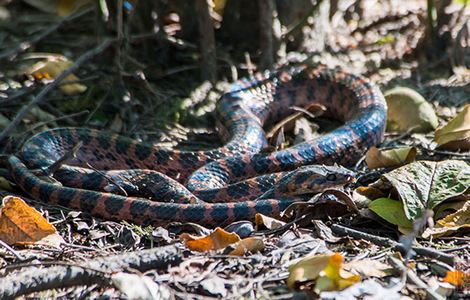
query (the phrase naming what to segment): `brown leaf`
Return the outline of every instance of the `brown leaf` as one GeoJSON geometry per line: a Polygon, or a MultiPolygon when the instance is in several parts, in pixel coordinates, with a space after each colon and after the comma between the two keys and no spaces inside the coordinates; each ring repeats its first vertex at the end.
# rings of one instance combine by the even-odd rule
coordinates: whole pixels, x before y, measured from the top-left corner
{"type": "Polygon", "coordinates": [[[460,113],[446,124],[435,131],[435,140],[441,149],[454,150],[459,150],[466,151],[470,150],[470,104],[467,104],[460,113]]]}
{"type": "Polygon", "coordinates": [[[423,234],[423,237],[426,238],[432,235],[434,237],[448,236],[453,234],[459,231],[470,230],[470,201],[467,201],[464,206],[455,212],[446,216],[442,219],[438,220],[433,228],[427,228],[423,234]]]}
{"type": "Polygon", "coordinates": [[[247,253],[254,253],[259,252],[264,250],[265,246],[263,239],[258,237],[249,237],[242,240],[235,245],[235,249],[229,252],[229,255],[238,256],[242,256],[246,254],[247,253]]]}
{"type": "Polygon", "coordinates": [[[278,220],[268,216],[262,215],[264,214],[257,213],[255,216],[255,223],[257,227],[258,228],[262,226],[263,226],[270,230],[279,228],[286,224],[285,223],[285,222],[278,220]]]}
{"type": "Polygon", "coordinates": [[[192,235],[185,233],[181,234],[180,238],[185,241],[186,247],[193,251],[206,252],[212,250],[217,250],[225,248],[229,245],[241,241],[240,237],[235,233],[231,233],[227,232],[218,226],[211,234],[206,236],[200,237],[196,237],[192,235]]]}
{"type": "Polygon", "coordinates": [[[266,136],[270,142],[270,145],[274,145],[277,146],[279,142],[279,135],[294,129],[296,121],[303,116],[306,115],[310,116],[312,118],[322,115],[326,110],[324,106],[317,104],[312,104],[305,109],[295,108],[298,112],[289,115],[277,123],[267,132],[266,136]]]}
{"type": "Polygon", "coordinates": [[[59,247],[64,241],[60,235],[57,232],[54,226],[49,223],[38,211],[27,205],[21,198],[10,196],[3,198],[3,204],[0,213],[0,239],[11,245],[45,244],[50,246],[59,247]]]}
{"type": "Polygon", "coordinates": [[[375,147],[371,147],[366,154],[366,163],[370,169],[388,167],[399,167],[414,161],[417,154],[417,149],[414,147],[406,147],[390,149],[386,150],[382,150],[375,147]]]}

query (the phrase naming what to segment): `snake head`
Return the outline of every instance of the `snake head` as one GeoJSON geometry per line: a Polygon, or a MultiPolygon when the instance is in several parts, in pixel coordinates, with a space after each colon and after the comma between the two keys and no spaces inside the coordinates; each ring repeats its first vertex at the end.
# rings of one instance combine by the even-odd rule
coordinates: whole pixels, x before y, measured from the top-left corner
{"type": "Polygon", "coordinates": [[[340,166],[311,165],[309,166],[304,166],[290,172],[281,179],[278,186],[277,193],[287,195],[296,195],[320,193],[327,189],[343,187],[346,184],[354,180],[354,173],[350,170],[340,166]]]}

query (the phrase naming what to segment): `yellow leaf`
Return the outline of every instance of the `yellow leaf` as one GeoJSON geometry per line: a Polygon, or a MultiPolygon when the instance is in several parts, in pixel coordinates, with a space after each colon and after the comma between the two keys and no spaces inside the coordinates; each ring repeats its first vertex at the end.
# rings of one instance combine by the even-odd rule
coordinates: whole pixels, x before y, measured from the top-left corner
{"type": "Polygon", "coordinates": [[[455,150],[459,149],[465,151],[470,150],[470,104],[467,104],[460,113],[446,124],[435,131],[435,140],[439,147],[443,149],[455,150]]]}
{"type": "Polygon", "coordinates": [[[63,17],[68,15],[74,12],[78,9],[88,4],[92,3],[92,0],[57,0],[57,13],[58,15],[63,17]]]}
{"type": "MultiPolygon", "coordinates": [[[[64,57],[60,56],[53,56],[51,55],[48,59],[40,61],[36,63],[24,72],[33,76],[37,79],[53,79],[57,78],[60,74],[69,68],[73,63],[64,57]]],[[[60,88],[65,94],[70,95],[74,95],[82,93],[87,90],[87,86],[77,83],[76,83],[79,79],[76,75],[71,74],[64,78],[60,88]],[[73,83],[66,83],[68,82],[75,82],[73,83]]]]}
{"type": "Polygon", "coordinates": [[[411,162],[415,159],[418,150],[414,147],[406,147],[390,149],[386,150],[382,150],[375,147],[371,147],[366,154],[366,163],[370,169],[386,167],[395,167],[402,166],[411,162]]]}
{"type": "Polygon", "coordinates": [[[215,250],[222,249],[226,247],[231,244],[239,242],[241,240],[239,236],[235,233],[231,233],[227,232],[218,226],[211,234],[203,237],[196,237],[186,233],[181,234],[180,238],[185,241],[186,247],[193,251],[206,252],[211,250],[215,250]]]}
{"type": "Polygon", "coordinates": [[[28,205],[20,198],[11,196],[3,197],[3,204],[0,213],[0,239],[11,245],[44,244],[57,247],[65,241],[62,238],[57,232],[54,226],[49,223],[38,211],[28,205]]]}
{"type": "Polygon", "coordinates": [[[443,281],[451,284],[455,286],[463,286],[466,281],[468,282],[470,279],[470,273],[467,273],[467,274],[459,270],[455,270],[457,271],[447,271],[446,277],[442,279],[444,280],[443,281]]]}
{"type": "Polygon", "coordinates": [[[264,214],[257,213],[255,216],[255,223],[257,227],[260,227],[262,225],[271,230],[279,228],[286,224],[284,222],[271,217],[263,215],[264,214]]]}
{"type": "Polygon", "coordinates": [[[226,4],[226,0],[212,0],[212,7],[215,12],[220,16],[224,15],[223,14],[224,9],[226,4]]]}
{"type": "Polygon", "coordinates": [[[438,220],[433,228],[427,228],[422,235],[424,239],[432,235],[434,237],[438,237],[451,235],[459,230],[470,230],[470,201],[467,201],[464,206],[455,212],[448,215],[442,219],[438,220]]]}
{"type": "Polygon", "coordinates": [[[295,264],[289,267],[289,276],[287,280],[287,284],[289,288],[294,288],[296,283],[300,283],[308,281],[316,281],[315,288],[315,292],[318,293],[322,291],[333,290],[341,290],[359,281],[361,277],[357,275],[345,276],[341,274],[343,263],[343,256],[337,252],[332,254],[327,254],[308,256],[304,258],[295,264]]]}
{"type": "Polygon", "coordinates": [[[254,237],[249,237],[242,240],[236,244],[235,249],[230,252],[229,255],[240,256],[241,256],[247,253],[254,253],[258,252],[263,251],[265,246],[264,242],[262,238],[254,237]]]}

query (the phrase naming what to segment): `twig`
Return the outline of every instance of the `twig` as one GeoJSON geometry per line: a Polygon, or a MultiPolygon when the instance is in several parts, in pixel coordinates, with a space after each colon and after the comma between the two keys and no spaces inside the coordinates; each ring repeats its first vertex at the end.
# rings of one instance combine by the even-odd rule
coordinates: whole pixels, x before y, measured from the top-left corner
{"type": "Polygon", "coordinates": [[[422,289],[426,290],[427,295],[426,299],[439,300],[444,300],[445,298],[435,292],[436,291],[431,290],[429,286],[419,278],[417,274],[410,269],[405,266],[400,260],[392,256],[391,255],[388,260],[391,265],[402,274],[406,275],[406,277],[407,281],[417,286],[422,289]]]}
{"type": "Polygon", "coordinates": [[[20,110],[15,117],[11,122],[0,134],[0,141],[4,139],[18,124],[27,113],[36,105],[42,102],[47,94],[54,89],[69,75],[81,67],[82,64],[98,54],[102,52],[110,46],[113,40],[107,39],[100,44],[96,47],[85,53],[78,58],[72,66],[63,72],[50,84],[44,87],[34,99],[20,110]]]}
{"type": "Polygon", "coordinates": [[[0,59],[12,56],[18,53],[26,50],[60,28],[62,26],[67,23],[75,20],[87,14],[93,10],[93,8],[89,8],[84,10],[79,11],[71,15],[50,27],[45,30],[32,38],[28,41],[24,41],[17,45],[6,50],[0,52],[0,59]]]}
{"type": "Polygon", "coordinates": [[[84,285],[97,284],[108,287],[111,283],[109,274],[115,272],[132,269],[142,272],[152,269],[161,270],[165,270],[170,266],[179,264],[182,260],[182,256],[179,252],[177,246],[168,246],[104,257],[93,260],[80,266],[65,264],[39,269],[35,266],[28,267],[23,271],[6,277],[0,278],[0,299],[12,299],[19,296],[48,289],[69,287],[79,285],[84,285]]]}
{"type": "Polygon", "coordinates": [[[11,247],[3,241],[1,239],[0,242],[0,246],[6,249],[14,255],[18,260],[23,261],[24,259],[21,255],[21,254],[16,251],[11,247]]]}
{"type": "MultiPolygon", "coordinates": [[[[331,228],[334,233],[341,236],[348,236],[352,237],[356,239],[361,239],[366,240],[380,246],[389,247],[393,249],[398,251],[404,255],[407,255],[408,251],[407,247],[400,243],[384,237],[381,237],[366,233],[353,229],[337,224],[333,224],[331,228]]],[[[412,247],[412,250],[418,254],[431,258],[433,258],[450,265],[454,265],[454,257],[451,255],[442,252],[435,249],[422,247],[412,247]]]]}

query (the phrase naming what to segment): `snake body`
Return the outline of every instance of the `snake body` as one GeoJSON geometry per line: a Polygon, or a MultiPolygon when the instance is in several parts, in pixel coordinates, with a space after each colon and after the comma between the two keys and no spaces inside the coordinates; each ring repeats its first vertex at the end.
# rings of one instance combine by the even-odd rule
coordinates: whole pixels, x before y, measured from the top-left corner
{"type": "Polygon", "coordinates": [[[141,224],[164,224],[174,221],[188,221],[208,225],[222,225],[237,220],[253,218],[256,213],[277,215],[290,204],[303,199],[303,195],[321,191],[326,188],[344,185],[353,176],[349,170],[331,164],[353,165],[369,146],[382,142],[386,120],[386,106],[382,94],[368,79],[339,70],[322,67],[295,66],[287,69],[255,75],[233,83],[219,101],[216,110],[216,117],[229,138],[223,147],[208,151],[185,151],[161,149],[115,134],[84,128],[59,128],[37,134],[26,142],[18,155],[9,157],[9,169],[17,184],[34,198],[87,212],[106,219],[125,220],[141,224]],[[341,121],[345,124],[317,139],[299,144],[285,150],[268,153],[258,153],[267,144],[263,128],[266,123],[289,115],[291,106],[306,106],[316,102],[325,106],[329,115],[341,121]],[[42,179],[38,171],[50,174],[52,165],[77,149],[75,157],[65,161],[53,174],[62,184],[52,183],[42,179]]]}

